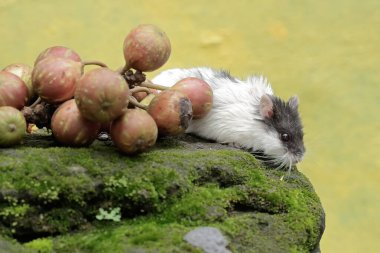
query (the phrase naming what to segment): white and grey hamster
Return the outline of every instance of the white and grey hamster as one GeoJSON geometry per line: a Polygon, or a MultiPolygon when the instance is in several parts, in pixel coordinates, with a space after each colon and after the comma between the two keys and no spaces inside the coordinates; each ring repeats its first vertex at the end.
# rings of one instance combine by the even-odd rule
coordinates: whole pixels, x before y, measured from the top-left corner
{"type": "Polygon", "coordinates": [[[213,106],[210,112],[202,119],[192,120],[186,132],[221,143],[231,143],[241,148],[249,150],[258,157],[273,166],[291,169],[293,165],[301,161],[305,152],[303,140],[303,129],[298,110],[298,98],[294,95],[287,102],[276,96],[266,78],[262,76],[250,76],[245,81],[231,76],[229,72],[205,67],[185,69],[172,69],[164,71],[152,79],[153,83],[167,86],[171,86],[181,79],[188,77],[195,77],[203,79],[210,85],[213,91],[213,106]]]}

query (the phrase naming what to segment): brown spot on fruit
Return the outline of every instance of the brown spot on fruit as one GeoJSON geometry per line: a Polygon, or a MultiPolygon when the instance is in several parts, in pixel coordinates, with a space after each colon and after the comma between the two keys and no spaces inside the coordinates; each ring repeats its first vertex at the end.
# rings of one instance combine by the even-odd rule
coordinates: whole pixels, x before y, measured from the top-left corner
{"type": "Polygon", "coordinates": [[[180,105],[180,124],[183,129],[187,129],[189,125],[192,118],[192,113],[193,113],[192,109],[192,105],[189,99],[185,97],[184,97],[182,98],[181,98],[179,103],[180,105]]]}
{"type": "Polygon", "coordinates": [[[181,80],[171,87],[172,90],[176,90],[181,92],[185,94],[190,100],[192,105],[193,113],[193,119],[199,119],[207,115],[207,114],[211,109],[212,104],[213,100],[213,93],[211,88],[204,80],[197,78],[193,77],[189,77],[181,80]]]}

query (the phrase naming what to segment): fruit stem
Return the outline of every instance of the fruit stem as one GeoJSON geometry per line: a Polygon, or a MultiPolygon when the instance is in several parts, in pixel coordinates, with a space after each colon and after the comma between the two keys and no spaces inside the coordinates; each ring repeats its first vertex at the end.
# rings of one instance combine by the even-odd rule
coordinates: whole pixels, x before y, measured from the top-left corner
{"type": "Polygon", "coordinates": [[[29,106],[30,108],[34,108],[35,106],[41,102],[41,98],[39,97],[33,102],[34,103],[29,106]]]}
{"type": "Polygon", "coordinates": [[[144,87],[135,87],[132,89],[130,89],[130,93],[133,94],[139,92],[146,92],[148,94],[153,93],[148,89],[150,88],[144,87]]]}
{"type": "Polygon", "coordinates": [[[94,60],[92,61],[82,61],[82,74],[84,71],[84,66],[89,65],[96,65],[102,67],[108,68],[108,66],[104,63],[100,61],[94,60]]]}
{"type": "Polygon", "coordinates": [[[122,66],[124,67],[120,67],[115,71],[117,72],[121,75],[123,75],[131,68],[127,65],[122,66]]]}
{"type": "Polygon", "coordinates": [[[129,96],[129,103],[130,103],[136,107],[146,110],[148,109],[148,106],[140,104],[133,96],[129,96]]]}
{"type": "Polygon", "coordinates": [[[146,81],[141,83],[139,86],[153,89],[160,90],[167,90],[171,87],[168,87],[152,83],[151,81],[147,79],[146,81]]]}

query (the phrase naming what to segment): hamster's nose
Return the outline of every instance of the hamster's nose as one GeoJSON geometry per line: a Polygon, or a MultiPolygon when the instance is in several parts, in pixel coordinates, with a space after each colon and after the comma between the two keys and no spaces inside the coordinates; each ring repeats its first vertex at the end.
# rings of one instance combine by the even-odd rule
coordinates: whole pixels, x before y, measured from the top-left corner
{"type": "Polygon", "coordinates": [[[305,152],[306,151],[304,146],[303,145],[299,148],[298,148],[296,152],[297,156],[299,156],[303,157],[303,156],[305,152]]]}
{"type": "Polygon", "coordinates": [[[305,151],[304,149],[302,150],[300,150],[300,151],[296,153],[295,158],[297,163],[303,160],[304,155],[305,151]]]}

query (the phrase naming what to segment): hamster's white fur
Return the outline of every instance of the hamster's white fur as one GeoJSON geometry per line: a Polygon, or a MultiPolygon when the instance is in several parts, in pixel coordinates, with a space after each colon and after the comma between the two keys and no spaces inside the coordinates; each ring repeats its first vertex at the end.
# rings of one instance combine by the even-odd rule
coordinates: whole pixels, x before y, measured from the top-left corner
{"type": "Polygon", "coordinates": [[[186,132],[194,134],[204,138],[214,140],[220,143],[232,143],[241,148],[249,149],[253,151],[262,151],[271,158],[283,166],[290,166],[297,162],[294,156],[288,152],[279,139],[278,133],[268,128],[264,123],[259,110],[260,106],[260,99],[264,94],[273,95],[273,90],[265,77],[261,76],[251,76],[244,80],[240,80],[230,76],[227,72],[219,71],[205,67],[200,68],[182,69],[171,69],[163,72],[152,79],[153,83],[170,87],[180,80],[187,77],[197,77],[206,81],[211,87],[213,91],[213,105],[211,110],[204,118],[196,120],[192,120],[186,132]]]}

